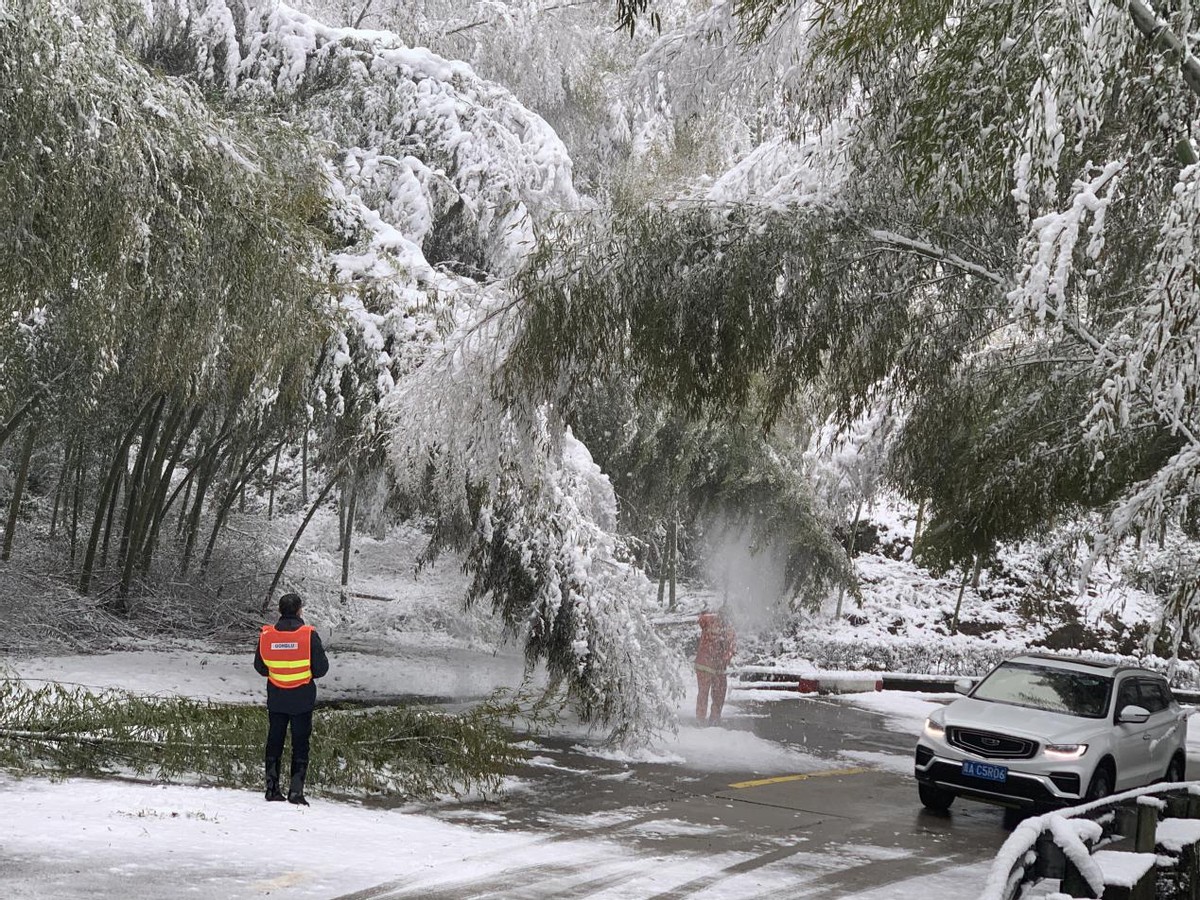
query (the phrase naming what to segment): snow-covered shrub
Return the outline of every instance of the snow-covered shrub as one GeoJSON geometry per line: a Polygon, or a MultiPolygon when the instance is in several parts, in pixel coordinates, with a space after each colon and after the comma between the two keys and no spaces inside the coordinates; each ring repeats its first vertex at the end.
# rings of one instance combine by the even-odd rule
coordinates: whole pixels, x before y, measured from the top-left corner
{"type": "Polygon", "coordinates": [[[1000,662],[1020,652],[1019,646],[995,647],[965,636],[953,638],[943,636],[935,640],[918,637],[897,637],[886,641],[866,638],[849,633],[844,635],[808,634],[803,625],[789,630],[791,634],[775,641],[767,652],[766,659],[784,664],[802,661],[822,669],[845,671],[869,671],[951,676],[982,676],[1000,662]]]}

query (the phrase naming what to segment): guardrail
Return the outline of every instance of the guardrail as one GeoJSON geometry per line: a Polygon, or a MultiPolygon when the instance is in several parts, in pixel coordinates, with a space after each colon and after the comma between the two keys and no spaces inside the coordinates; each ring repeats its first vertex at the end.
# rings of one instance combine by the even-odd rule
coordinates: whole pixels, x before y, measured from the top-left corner
{"type": "Polygon", "coordinates": [[[1079,806],[1028,819],[1018,825],[999,851],[979,900],[1019,900],[1035,890],[1045,897],[1046,882],[1058,880],[1058,892],[1070,897],[1087,897],[1105,900],[1200,900],[1200,782],[1148,786],[1079,806]]]}
{"type": "Polygon", "coordinates": [[[953,692],[955,679],[946,676],[862,671],[832,671],[807,668],[790,668],[748,665],[736,667],[730,672],[736,688],[795,691],[801,693],[853,693],[865,691],[894,690],[921,692],[953,692]]]}
{"type": "MultiPolygon", "coordinates": [[[[791,691],[802,693],[845,693],[878,690],[949,693],[955,691],[955,681],[965,678],[974,682],[979,680],[979,676],[955,676],[892,672],[850,671],[829,671],[806,667],[790,667],[745,665],[735,667],[730,671],[735,687],[746,689],[769,689],[791,691]]],[[[1200,690],[1174,687],[1171,692],[1181,703],[1200,704],[1200,690]]]]}

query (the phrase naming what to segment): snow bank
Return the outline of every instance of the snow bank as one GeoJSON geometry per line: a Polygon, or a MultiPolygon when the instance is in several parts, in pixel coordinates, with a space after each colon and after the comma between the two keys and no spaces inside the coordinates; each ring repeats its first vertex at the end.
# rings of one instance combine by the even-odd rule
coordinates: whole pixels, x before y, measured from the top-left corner
{"type": "Polygon", "coordinates": [[[647,747],[633,750],[616,749],[588,744],[578,744],[574,749],[584,754],[603,759],[632,764],[679,765],[710,772],[731,772],[769,775],[776,774],[808,773],[830,768],[831,762],[788,745],[770,741],[746,731],[716,727],[700,727],[685,725],[680,727],[677,734],[657,740],[647,747]]]}
{"type": "Polygon", "coordinates": [[[0,801],[7,814],[0,818],[0,842],[7,858],[37,858],[37,880],[20,878],[21,863],[0,870],[0,885],[9,895],[31,898],[157,897],[178,896],[184,882],[195,896],[218,898],[286,897],[293,898],[338,896],[395,879],[407,884],[419,879],[431,886],[468,874],[481,875],[513,867],[620,858],[622,852],[613,846],[543,843],[527,833],[485,831],[447,824],[425,815],[321,802],[309,808],[264,803],[256,792],[77,780],[54,782],[14,779],[0,774],[0,801]]]}

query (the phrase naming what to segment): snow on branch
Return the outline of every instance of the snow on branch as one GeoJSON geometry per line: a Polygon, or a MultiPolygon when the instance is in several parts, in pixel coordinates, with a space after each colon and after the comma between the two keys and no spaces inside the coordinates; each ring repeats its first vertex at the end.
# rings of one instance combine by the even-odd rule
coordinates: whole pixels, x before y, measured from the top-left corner
{"type": "Polygon", "coordinates": [[[888,230],[874,229],[867,232],[870,239],[897,249],[913,253],[940,262],[968,274],[974,275],[997,285],[1005,285],[1005,279],[1000,275],[977,264],[964,259],[960,256],[930,243],[914,239],[888,230]]]}
{"type": "Polygon", "coordinates": [[[1059,322],[1073,313],[1068,308],[1068,287],[1074,272],[1076,247],[1087,219],[1091,217],[1092,223],[1088,229],[1089,240],[1085,252],[1087,259],[1097,260],[1104,246],[1104,225],[1107,206],[1114,194],[1118,175],[1126,165],[1124,159],[1107,163],[1092,179],[1081,178],[1074,182],[1070,207],[1037,217],[1032,221],[1021,252],[1025,262],[1016,279],[1017,285],[1008,295],[1019,315],[1030,315],[1038,322],[1044,322],[1048,315],[1059,322]]]}
{"type": "Polygon", "coordinates": [[[490,275],[513,272],[533,246],[536,226],[554,212],[578,207],[581,202],[572,184],[572,163],[563,143],[544,120],[521,104],[509,91],[476,75],[468,64],[445,59],[425,49],[407,47],[394,33],[330,27],[282,3],[268,3],[250,13],[235,11],[233,0],[195,0],[177,5],[155,0],[156,29],[150,46],[168,48],[177,43],[192,49],[198,78],[218,84],[238,100],[261,104],[283,116],[296,117],[331,145],[334,158],[351,161],[355,180],[367,179],[384,216],[395,210],[394,226],[409,220],[409,202],[397,204],[396,197],[412,198],[428,209],[417,217],[427,224],[412,236],[421,244],[433,230],[452,231],[468,248],[459,258],[490,275]],[[226,68],[217,79],[211,60],[223,58],[226,68]],[[204,25],[219,20],[221,28],[204,25]]]}

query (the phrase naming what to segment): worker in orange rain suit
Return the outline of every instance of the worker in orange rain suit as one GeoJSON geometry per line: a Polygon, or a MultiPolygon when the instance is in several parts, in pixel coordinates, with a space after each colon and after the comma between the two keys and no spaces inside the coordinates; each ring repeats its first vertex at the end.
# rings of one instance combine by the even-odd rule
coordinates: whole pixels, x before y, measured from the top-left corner
{"type": "Polygon", "coordinates": [[[736,650],[736,635],[723,607],[718,611],[704,610],[700,615],[698,621],[701,633],[694,665],[698,686],[696,709],[697,721],[717,725],[720,721],[727,690],[727,668],[736,650]],[[711,696],[711,717],[707,716],[710,692],[711,696]]]}
{"type": "Polygon", "coordinates": [[[287,729],[291,727],[292,749],[289,789],[286,798],[292,804],[309,805],[304,796],[304,784],[308,766],[313,713],[316,697],[315,679],[327,675],[329,664],[321,640],[316,631],[301,618],[301,598],[294,592],[281,597],[279,603],[280,618],[274,626],[263,625],[254,661],[255,670],[268,678],[267,705],[269,724],[265,755],[266,801],[283,801],[285,797],[280,788],[280,765],[287,729]]]}

